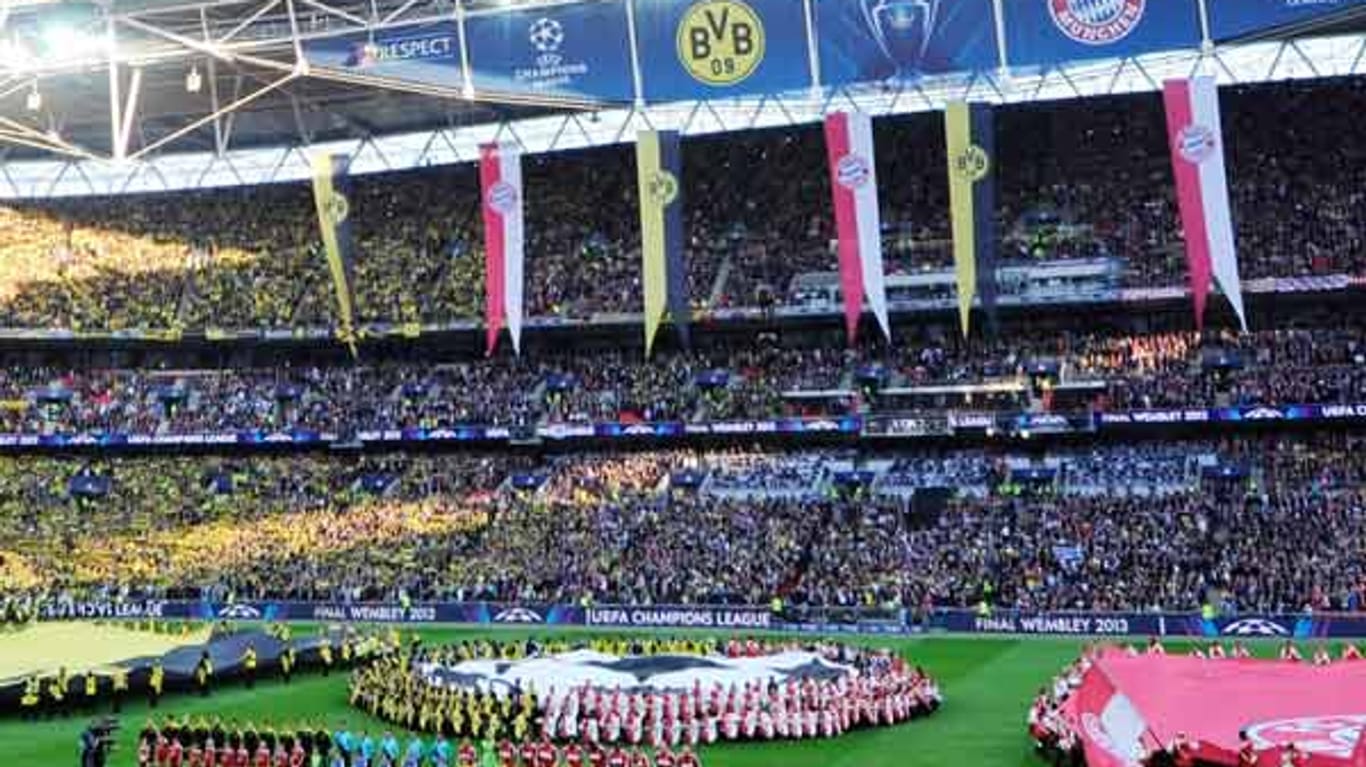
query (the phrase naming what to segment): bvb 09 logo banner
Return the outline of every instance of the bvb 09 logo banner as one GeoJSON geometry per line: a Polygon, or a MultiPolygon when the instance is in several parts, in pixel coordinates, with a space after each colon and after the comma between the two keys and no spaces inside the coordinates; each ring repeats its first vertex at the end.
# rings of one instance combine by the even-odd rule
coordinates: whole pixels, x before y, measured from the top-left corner
{"type": "Polygon", "coordinates": [[[804,14],[789,0],[685,0],[678,2],[637,2],[635,7],[644,95],[650,101],[720,98],[746,94],[790,91],[810,87],[811,81],[804,14]]]}

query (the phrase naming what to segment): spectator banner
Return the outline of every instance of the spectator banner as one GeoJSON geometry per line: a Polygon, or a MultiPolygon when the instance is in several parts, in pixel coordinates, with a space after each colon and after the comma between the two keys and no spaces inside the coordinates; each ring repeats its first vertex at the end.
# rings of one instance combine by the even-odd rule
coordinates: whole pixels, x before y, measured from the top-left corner
{"type": "Polygon", "coordinates": [[[915,414],[913,415],[882,417],[870,417],[865,421],[863,435],[869,437],[926,437],[949,436],[953,435],[953,429],[949,422],[947,415],[933,414],[915,414]]]}
{"type": "Polygon", "coordinates": [[[887,306],[874,145],[871,118],[863,112],[837,112],[826,116],[825,131],[829,169],[837,233],[841,284],[848,342],[851,346],[856,342],[858,326],[865,297],[886,338],[891,337],[887,306]]]}
{"type": "Polygon", "coordinates": [[[486,300],[485,304],[486,354],[494,353],[501,330],[506,323],[515,352],[519,354],[523,314],[524,272],[524,232],[523,189],[520,150],[513,144],[487,144],[480,147],[480,168],[482,211],[486,252],[486,300]]]}
{"type": "Polygon", "coordinates": [[[975,295],[980,293],[990,329],[995,327],[997,296],[995,267],[996,261],[996,241],[994,219],[996,174],[995,169],[994,119],[990,105],[952,102],[946,106],[946,131],[953,246],[961,331],[965,337],[969,334],[971,312],[975,295]]]}
{"type": "Polygon", "coordinates": [[[1006,31],[1006,56],[1011,67],[1045,67],[1075,60],[1128,57],[1159,51],[1199,48],[1201,38],[1197,0],[1004,0],[1004,27],[1006,31]]]}
{"type": "Polygon", "coordinates": [[[667,314],[686,343],[686,328],[689,320],[683,247],[681,140],[677,131],[641,131],[637,143],[638,187],[641,222],[642,281],[644,296],[645,354],[650,357],[658,328],[667,314]]]}
{"type": "Polygon", "coordinates": [[[1366,0],[1212,0],[1208,6],[1211,37],[1215,40],[1221,42],[1240,37],[1258,35],[1287,27],[1336,20],[1337,16],[1355,9],[1366,7],[1366,0]]]}
{"type": "Polygon", "coordinates": [[[635,607],[604,606],[584,608],[585,624],[589,626],[605,626],[643,628],[694,628],[727,629],[747,631],[769,629],[772,623],[772,612],[759,608],[747,607],[667,606],[635,607]]]}
{"type": "Polygon", "coordinates": [[[346,155],[319,153],[313,156],[313,189],[326,258],[337,299],[340,337],[356,354],[353,306],[352,269],[354,255],[350,222],[348,169],[350,160],[346,155]]]}
{"type": "Polygon", "coordinates": [[[462,83],[458,29],[454,21],[441,21],[432,23],[348,34],[303,42],[304,57],[312,68],[337,70],[349,76],[421,83],[452,89],[458,89],[462,83]]]}
{"type": "Polygon", "coordinates": [[[183,610],[184,603],[149,600],[116,601],[108,600],[70,600],[59,599],[41,603],[36,614],[43,620],[94,620],[117,619],[142,620],[175,617],[185,617],[189,614],[183,610]]]}
{"type": "Polygon", "coordinates": [[[1170,80],[1164,83],[1164,97],[1173,170],[1185,243],[1197,328],[1203,328],[1204,312],[1212,275],[1231,305],[1243,330],[1247,331],[1231,217],[1217,88],[1213,76],[1201,76],[1191,79],[1170,80]]]}
{"type": "Polygon", "coordinates": [[[826,86],[915,78],[922,75],[994,69],[1000,66],[993,0],[822,0],[815,4],[821,83],[826,86]]]}
{"type": "Polygon", "coordinates": [[[807,23],[797,0],[632,0],[644,98],[652,102],[727,98],[750,94],[769,94],[808,88],[811,84],[807,23]]]}
{"type": "Polygon", "coordinates": [[[465,23],[471,81],[476,92],[501,92],[540,97],[629,103],[634,97],[626,0],[594,0],[586,2],[469,13],[465,23]]]}

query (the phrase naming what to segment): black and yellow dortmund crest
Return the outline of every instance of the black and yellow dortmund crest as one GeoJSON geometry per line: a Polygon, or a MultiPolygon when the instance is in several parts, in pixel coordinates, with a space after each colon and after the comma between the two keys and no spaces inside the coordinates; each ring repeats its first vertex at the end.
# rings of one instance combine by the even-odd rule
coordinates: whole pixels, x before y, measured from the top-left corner
{"type": "Polygon", "coordinates": [[[687,9],[680,22],[677,32],[678,55],[684,67],[694,79],[711,86],[730,86],[745,80],[757,69],[765,55],[765,33],[761,18],[755,10],[741,0],[700,0],[687,9]]]}

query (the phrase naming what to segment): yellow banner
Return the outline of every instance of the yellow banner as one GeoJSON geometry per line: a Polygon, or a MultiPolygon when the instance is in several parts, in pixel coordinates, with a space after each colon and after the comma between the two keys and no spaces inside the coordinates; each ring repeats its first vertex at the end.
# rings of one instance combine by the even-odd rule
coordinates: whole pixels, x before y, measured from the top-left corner
{"type": "Polygon", "coordinates": [[[946,136],[953,246],[961,329],[965,338],[970,331],[970,317],[976,289],[976,228],[973,186],[975,178],[961,165],[973,147],[969,107],[966,102],[951,102],[946,107],[946,136]]]}
{"type": "Polygon", "coordinates": [[[667,300],[666,236],[664,210],[677,194],[676,180],[672,189],[666,189],[670,176],[661,164],[659,134],[654,131],[643,131],[638,134],[637,151],[638,179],[641,222],[642,283],[644,295],[645,355],[650,356],[655,336],[664,316],[667,300]]]}

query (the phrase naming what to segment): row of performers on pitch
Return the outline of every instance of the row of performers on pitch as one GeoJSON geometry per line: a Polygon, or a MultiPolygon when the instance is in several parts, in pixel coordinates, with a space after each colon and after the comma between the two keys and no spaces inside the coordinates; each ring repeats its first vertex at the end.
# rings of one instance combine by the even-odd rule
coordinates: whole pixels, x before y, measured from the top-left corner
{"type": "MultiPolygon", "coordinates": [[[[1307,658],[1296,643],[1287,639],[1277,650],[1277,658],[1284,661],[1302,662],[1307,660],[1316,665],[1330,665],[1335,659],[1326,642],[1320,642],[1307,658]]],[[[1213,642],[1203,646],[1192,647],[1186,654],[1196,657],[1214,659],[1246,659],[1254,657],[1247,646],[1240,641],[1233,641],[1231,649],[1226,649],[1221,643],[1213,642]]],[[[1131,655],[1148,654],[1165,655],[1167,651],[1164,645],[1155,638],[1150,638],[1146,647],[1142,650],[1129,644],[1125,649],[1131,655]]],[[[1353,644],[1349,642],[1343,644],[1340,650],[1338,659],[1344,661],[1354,661],[1363,659],[1362,652],[1353,644]]]]}
{"type": "Polygon", "coordinates": [[[538,741],[484,740],[477,745],[466,738],[455,744],[440,735],[428,741],[415,734],[403,740],[387,731],[377,739],[363,731],[356,733],[340,729],[331,733],[323,729],[276,733],[268,729],[258,733],[249,725],[246,731],[181,727],[172,722],[159,729],[150,724],[140,732],[137,751],[139,767],[630,767],[702,767],[698,755],[686,744],[676,751],[665,744],[648,752],[638,747],[568,744],[561,747],[544,739],[538,741]]]}
{"type": "Polygon", "coordinates": [[[874,678],[843,678],[771,686],[752,684],[743,690],[720,691],[708,703],[706,694],[673,691],[631,695],[579,688],[541,699],[529,692],[497,698],[491,694],[436,686],[414,671],[404,672],[396,659],[385,659],[353,675],[351,702],[374,715],[412,730],[463,736],[499,738],[507,734],[520,741],[532,735],[591,743],[704,744],[720,740],[793,739],[838,736],[847,730],[896,724],[933,712],[942,700],[934,682],[914,671],[874,678]]]}

